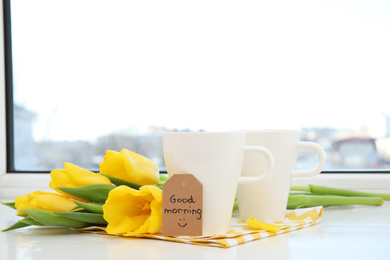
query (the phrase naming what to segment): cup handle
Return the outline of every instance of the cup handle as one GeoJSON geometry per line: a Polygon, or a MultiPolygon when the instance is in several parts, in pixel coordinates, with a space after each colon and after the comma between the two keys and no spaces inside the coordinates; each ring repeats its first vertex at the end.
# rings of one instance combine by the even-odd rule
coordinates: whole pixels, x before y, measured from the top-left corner
{"type": "Polygon", "coordinates": [[[267,162],[267,166],[265,171],[259,175],[257,176],[252,177],[240,176],[238,182],[239,184],[259,182],[272,173],[274,166],[274,159],[272,155],[269,150],[263,147],[257,146],[250,146],[246,145],[244,149],[245,154],[246,153],[257,153],[264,156],[267,162]]]}
{"type": "Polygon", "coordinates": [[[291,176],[294,177],[312,177],[319,174],[324,167],[325,165],[325,157],[326,159],[325,153],[322,147],[316,143],[310,142],[299,142],[297,148],[300,149],[311,149],[313,150],[317,153],[318,157],[318,162],[317,166],[313,169],[309,170],[294,170],[291,176]]]}

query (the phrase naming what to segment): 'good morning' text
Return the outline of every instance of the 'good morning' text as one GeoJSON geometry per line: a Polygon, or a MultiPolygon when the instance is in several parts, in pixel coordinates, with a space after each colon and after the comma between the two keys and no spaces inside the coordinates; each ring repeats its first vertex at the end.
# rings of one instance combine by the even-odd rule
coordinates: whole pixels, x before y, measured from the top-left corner
{"type": "Polygon", "coordinates": [[[192,214],[192,215],[196,214],[196,219],[200,220],[202,216],[202,210],[200,209],[194,209],[188,208],[190,209],[177,208],[169,209],[165,208],[164,213],[173,214],[192,214]]]}

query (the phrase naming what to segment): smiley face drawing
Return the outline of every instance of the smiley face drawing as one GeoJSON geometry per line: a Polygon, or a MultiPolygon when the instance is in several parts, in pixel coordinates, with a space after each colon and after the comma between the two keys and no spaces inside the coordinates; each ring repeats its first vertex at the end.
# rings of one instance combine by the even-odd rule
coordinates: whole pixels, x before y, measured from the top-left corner
{"type": "Polygon", "coordinates": [[[188,223],[184,221],[186,220],[184,219],[179,219],[178,225],[183,228],[187,226],[188,223]]]}

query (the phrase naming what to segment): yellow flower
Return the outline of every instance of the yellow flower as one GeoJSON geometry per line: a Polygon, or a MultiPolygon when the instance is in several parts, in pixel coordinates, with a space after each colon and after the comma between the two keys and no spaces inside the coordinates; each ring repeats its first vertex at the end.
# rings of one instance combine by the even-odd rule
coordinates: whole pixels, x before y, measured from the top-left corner
{"type": "Polygon", "coordinates": [[[73,164],[69,163],[64,163],[64,169],[56,169],[50,172],[51,180],[49,186],[53,189],[73,199],[82,200],[78,198],[67,194],[57,189],[57,187],[63,187],[74,188],[79,187],[96,184],[106,184],[111,185],[111,181],[106,177],[87,170],[73,164]]]}
{"type": "Polygon", "coordinates": [[[96,184],[111,184],[111,182],[108,178],[103,176],[87,170],[73,164],[69,163],[64,163],[65,169],[56,169],[50,172],[51,180],[49,186],[54,189],[60,192],[56,187],[67,187],[72,188],[79,187],[96,184]]]}
{"type": "Polygon", "coordinates": [[[44,192],[40,191],[35,191],[35,192],[21,196],[15,198],[15,206],[17,211],[19,215],[27,215],[27,214],[19,212],[20,210],[29,209],[41,209],[56,212],[66,212],[77,206],[75,203],[65,196],[60,194],[44,192]]]}
{"type": "Polygon", "coordinates": [[[143,234],[154,234],[159,232],[162,227],[162,191],[155,186],[150,185],[146,185],[137,190],[124,186],[120,186],[110,191],[108,198],[103,206],[103,217],[108,223],[106,230],[107,233],[112,234],[119,234],[125,236],[129,236],[143,234]]]}
{"type": "Polygon", "coordinates": [[[159,170],[156,164],[147,158],[141,155],[123,148],[120,153],[115,151],[107,150],[104,157],[104,161],[99,164],[101,173],[119,178],[126,181],[140,185],[153,185],[159,182],[159,170]]]}

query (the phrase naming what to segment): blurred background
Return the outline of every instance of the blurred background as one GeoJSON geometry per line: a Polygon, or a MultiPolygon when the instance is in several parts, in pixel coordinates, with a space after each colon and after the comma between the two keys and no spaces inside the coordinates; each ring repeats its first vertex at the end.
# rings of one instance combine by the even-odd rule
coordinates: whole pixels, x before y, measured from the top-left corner
{"type": "MultiPolygon", "coordinates": [[[[327,153],[326,171],[341,170],[388,170],[390,166],[390,108],[388,104],[390,83],[390,1],[283,1],[193,1],[55,0],[11,0],[11,19],[13,90],[13,113],[7,115],[12,118],[14,143],[14,171],[48,171],[62,167],[65,161],[96,171],[107,149],[118,151],[126,147],[155,161],[161,170],[165,170],[160,133],[167,131],[225,131],[241,129],[300,129],[302,141],[313,141],[321,144],[327,153]]],[[[297,162],[296,169],[304,169],[316,165],[316,155],[302,149],[297,162]]]]}

